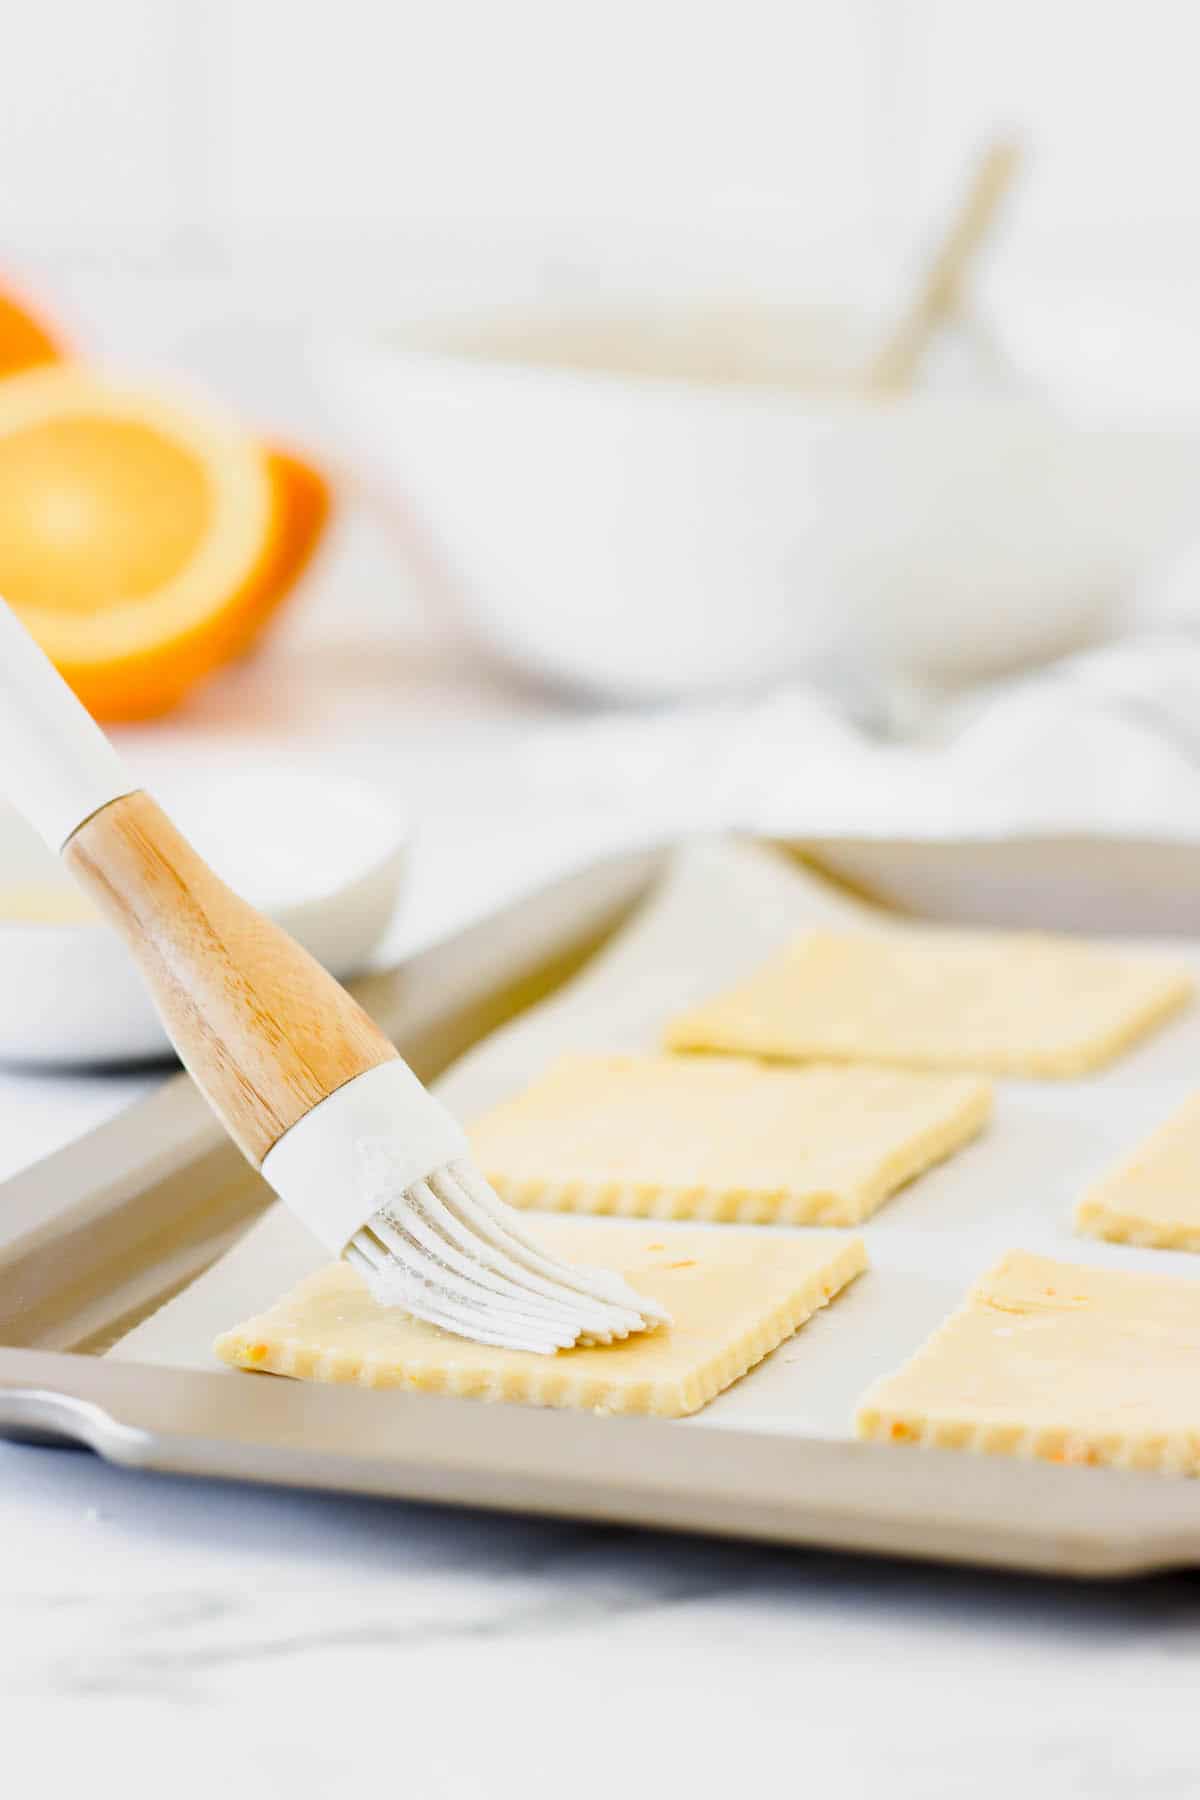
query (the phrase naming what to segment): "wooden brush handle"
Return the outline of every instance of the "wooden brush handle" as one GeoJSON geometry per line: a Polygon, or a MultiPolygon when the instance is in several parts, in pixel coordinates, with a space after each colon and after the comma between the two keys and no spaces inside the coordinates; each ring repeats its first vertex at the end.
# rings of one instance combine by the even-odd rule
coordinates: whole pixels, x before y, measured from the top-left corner
{"type": "Polygon", "coordinates": [[[62,851],[72,873],[129,943],[182,1060],[248,1159],[257,1167],[282,1134],[326,1096],[362,1072],[397,1057],[395,1049],[341,985],[289,936],[225,886],[147,794],[137,790],[111,802],[80,825],[62,851]]]}
{"type": "Polygon", "coordinates": [[[366,1071],[396,1058],[398,1053],[338,983],[289,936],[228,890],[128,774],[113,749],[10,609],[0,599],[0,778],[30,820],[129,943],[179,1055],[247,1158],[258,1167],[279,1138],[332,1092],[366,1071]]]}

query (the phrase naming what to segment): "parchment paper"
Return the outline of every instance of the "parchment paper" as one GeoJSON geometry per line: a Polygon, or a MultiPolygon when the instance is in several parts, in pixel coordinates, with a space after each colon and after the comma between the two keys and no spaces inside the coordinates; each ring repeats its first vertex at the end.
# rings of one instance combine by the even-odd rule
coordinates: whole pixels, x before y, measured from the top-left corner
{"type": "MultiPolygon", "coordinates": [[[[872,1269],[769,1359],[682,1428],[765,1429],[811,1437],[848,1437],[856,1399],[872,1379],[903,1362],[956,1304],[971,1281],[1006,1250],[1018,1247],[1094,1265],[1155,1269],[1200,1279],[1200,1257],[1097,1243],[1071,1233],[1070,1210],[1081,1191],[1200,1084],[1200,1002],[1194,1005],[1102,1074],[1074,1082],[998,1082],[996,1116],[985,1136],[900,1192],[864,1228],[872,1269]]],[[[880,918],[781,854],[747,845],[719,843],[682,850],[664,882],[633,922],[569,986],[474,1048],[438,1085],[442,1097],[465,1121],[525,1084],[562,1050],[654,1047],[667,1016],[746,970],[804,924],[880,918]]],[[[282,1208],[276,1207],[209,1271],[109,1352],[127,1360],[221,1370],[209,1347],[217,1334],[266,1306],[322,1261],[322,1253],[282,1208]]],[[[1200,945],[1157,942],[1146,953],[1180,959],[1200,977],[1200,945]]],[[[230,1380],[259,1379],[224,1370],[230,1380]]]]}

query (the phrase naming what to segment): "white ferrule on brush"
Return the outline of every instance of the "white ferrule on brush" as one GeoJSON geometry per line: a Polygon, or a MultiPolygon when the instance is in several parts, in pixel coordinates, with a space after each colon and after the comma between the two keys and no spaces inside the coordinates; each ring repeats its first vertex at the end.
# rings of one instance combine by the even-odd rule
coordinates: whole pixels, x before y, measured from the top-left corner
{"type": "Polygon", "coordinates": [[[365,1196],[346,1173],[356,1168],[359,1145],[386,1137],[391,1144],[392,1167],[389,1172],[398,1188],[408,1188],[449,1164],[467,1159],[471,1152],[464,1131],[447,1110],[423,1087],[408,1065],[398,1058],[363,1072],[313,1107],[278,1139],[261,1163],[261,1173],[282,1200],[332,1255],[339,1256],[374,1213],[380,1197],[365,1196]]]}

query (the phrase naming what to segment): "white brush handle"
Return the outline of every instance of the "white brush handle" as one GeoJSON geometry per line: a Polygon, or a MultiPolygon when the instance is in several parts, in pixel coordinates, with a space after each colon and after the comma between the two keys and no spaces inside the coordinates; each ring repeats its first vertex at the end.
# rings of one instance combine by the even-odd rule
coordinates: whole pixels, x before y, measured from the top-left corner
{"type": "Polygon", "coordinates": [[[0,598],[0,781],[10,798],[55,853],[59,852],[80,825],[104,806],[137,788],[110,743],[6,603],[0,598]]]}

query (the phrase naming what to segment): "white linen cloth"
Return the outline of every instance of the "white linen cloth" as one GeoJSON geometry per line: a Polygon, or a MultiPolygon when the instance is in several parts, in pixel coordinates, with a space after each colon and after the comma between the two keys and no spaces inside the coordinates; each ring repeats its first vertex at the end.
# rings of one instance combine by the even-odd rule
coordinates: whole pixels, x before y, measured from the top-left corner
{"type": "Polygon", "coordinates": [[[544,819],[572,812],[595,825],[605,813],[621,817],[629,837],[727,828],[781,837],[874,837],[951,840],[1065,833],[1192,842],[1200,838],[1200,642],[1180,636],[1126,641],[944,706],[917,740],[899,743],[874,740],[854,727],[830,698],[813,687],[793,686],[756,699],[646,713],[613,713],[532,727],[513,750],[513,765],[525,803],[535,796],[544,819]]]}

